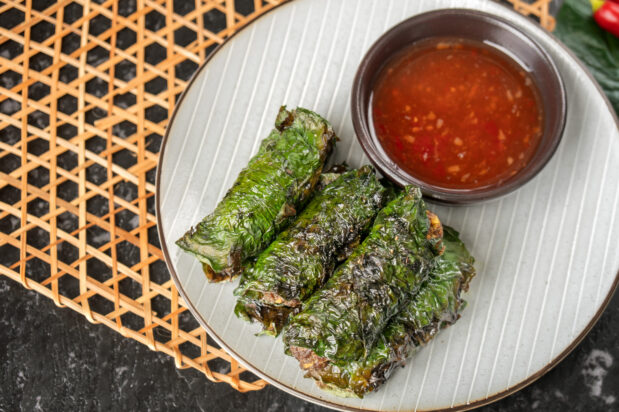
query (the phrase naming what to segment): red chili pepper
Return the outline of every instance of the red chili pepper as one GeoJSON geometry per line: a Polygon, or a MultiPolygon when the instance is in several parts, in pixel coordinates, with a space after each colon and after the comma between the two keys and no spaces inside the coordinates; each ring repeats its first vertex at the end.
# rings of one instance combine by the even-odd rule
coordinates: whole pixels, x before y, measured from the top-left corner
{"type": "Polygon", "coordinates": [[[596,10],[594,14],[594,18],[598,25],[602,28],[616,36],[619,37],[619,2],[616,0],[607,0],[596,10]]]}
{"type": "Polygon", "coordinates": [[[484,131],[493,137],[497,137],[499,132],[499,129],[495,122],[491,121],[487,121],[483,126],[484,131]]]}

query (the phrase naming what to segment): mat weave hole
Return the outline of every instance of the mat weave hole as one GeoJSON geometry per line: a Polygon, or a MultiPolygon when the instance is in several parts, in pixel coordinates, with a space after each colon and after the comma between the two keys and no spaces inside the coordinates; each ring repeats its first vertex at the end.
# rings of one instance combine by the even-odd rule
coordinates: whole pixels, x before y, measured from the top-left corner
{"type": "MultiPolygon", "coordinates": [[[[262,389],[267,383],[248,372],[211,340],[190,314],[166,271],[157,234],[154,208],[155,174],[161,140],[173,107],[195,69],[216,46],[245,24],[277,5],[282,0],[111,1],[3,1],[0,5],[0,273],[53,300],[59,307],[68,307],[84,315],[90,322],[103,324],[124,335],[173,357],[178,368],[194,367],[213,381],[224,381],[241,392],[262,389]]],[[[512,0],[520,12],[541,16],[544,27],[551,27],[546,0],[527,4],[512,0]]]]}

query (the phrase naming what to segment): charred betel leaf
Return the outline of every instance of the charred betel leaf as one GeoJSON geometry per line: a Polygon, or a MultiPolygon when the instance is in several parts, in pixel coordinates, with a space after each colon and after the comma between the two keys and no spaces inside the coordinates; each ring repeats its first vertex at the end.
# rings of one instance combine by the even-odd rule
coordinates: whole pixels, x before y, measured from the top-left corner
{"type": "Polygon", "coordinates": [[[282,106],[275,122],[275,128],[262,143],[257,153],[249,162],[248,166],[241,171],[234,184],[212,213],[178,240],[176,244],[202,261],[206,276],[212,281],[228,280],[240,273],[247,259],[255,257],[270,244],[277,234],[289,224],[311,195],[319,178],[326,160],[331,151],[337,138],[330,124],[320,116],[308,110],[300,108],[290,111],[282,106]]]}
{"type": "Polygon", "coordinates": [[[460,317],[459,313],[464,307],[466,302],[461,298],[461,293],[467,290],[470,281],[475,274],[474,260],[458,237],[458,233],[451,228],[445,226],[443,243],[445,247],[444,254],[436,258],[431,273],[413,299],[395,317],[391,319],[367,357],[350,362],[324,362],[308,368],[308,375],[314,378],[320,387],[341,396],[352,396],[361,397],[381,386],[398,367],[404,365],[406,359],[413,355],[416,350],[427,343],[442,329],[454,323],[460,317]]]}
{"type": "Polygon", "coordinates": [[[334,273],[324,286],[309,299],[300,313],[291,318],[284,335],[284,341],[287,351],[299,359],[304,369],[334,361],[349,362],[367,358],[389,320],[398,313],[412,298],[429,273],[435,256],[442,252],[442,226],[437,217],[428,211],[421,197],[421,192],[417,187],[408,186],[379,213],[366,239],[334,273]]]}
{"type": "Polygon", "coordinates": [[[371,166],[364,167],[344,173],[330,183],[311,200],[292,226],[280,233],[274,242],[259,255],[255,263],[247,268],[235,293],[239,298],[235,311],[237,315],[246,319],[255,319],[263,324],[265,333],[277,335],[291,313],[298,312],[302,304],[331,274],[337,262],[344,260],[367,232],[380,209],[385,205],[392,191],[383,187],[371,166]]]}

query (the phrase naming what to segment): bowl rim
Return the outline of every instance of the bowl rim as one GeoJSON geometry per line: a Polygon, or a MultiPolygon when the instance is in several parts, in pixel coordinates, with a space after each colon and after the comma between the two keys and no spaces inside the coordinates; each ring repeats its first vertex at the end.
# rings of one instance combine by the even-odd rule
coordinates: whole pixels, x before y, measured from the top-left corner
{"type": "MultiPolygon", "coordinates": [[[[451,205],[463,205],[483,202],[504,196],[523,186],[541,172],[555,154],[564,134],[567,117],[567,94],[564,81],[554,61],[547,51],[533,38],[504,18],[478,10],[459,8],[442,8],[419,14],[404,20],[387,30],[368,48],[359,65],[353,80],[350,101],[352,123],[357,140],[372,164],[387,178],[399,186],[413,184],[420,187],[425,198],[435,203],[451,205]],[[362,83],[372,81],[373,76],[381,71],[385,63],[381,64],[377,70],[369,70],[370,62],[375,54],[385,45],[390,38],[412,22],[428,24],[428,20],[446,15],[464,16],[489,22],[498,29],[509,32],[520,37],[530,44],[542,58],[552,76],[557,82],[557,95],[553,98],[559,108],[558,127],[552,135],[542,139],[550,139],[550,145],[535,164],[530,167],[531,161],[522,169],[512,177],[505,181],[492,186],[475,189],[463,189],[445,188],[425,182],[399,168],[383,151],[375,137],[368,106],[362,102],[362,83]]],[[[385,62],[404,49],[406,46],[396,49],[386,58],[385,62]]],[[[542,103],[542,108],[545,109],[549,106],[542,103]]]]}

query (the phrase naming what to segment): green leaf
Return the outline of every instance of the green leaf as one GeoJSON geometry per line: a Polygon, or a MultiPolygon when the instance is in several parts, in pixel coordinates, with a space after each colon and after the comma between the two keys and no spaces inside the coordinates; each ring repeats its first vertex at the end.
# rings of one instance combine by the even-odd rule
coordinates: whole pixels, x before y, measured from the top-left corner
{"type": "Polygon", "coordinates": [[[233,185],[214,211],[177,241],[177,245],[200,260],[210,281],[227,280],[239,274],[248,260],[256,256],[270,244],[277,234],[292,222],[297,211],[303,207],[313,193],[327,158],[331,152],[337,138],[329,123],[317,114],[302,108],[289,111],[282,107],[275,122],[275,128],[261,144],[258,152],[241,172],[233,185]]]}
{"type": "Polygon", "coordinates": [[[252,318],[262,322],[267,333],[277,335],[291,313],[298,312],[302,303],[317,289],[322,286],[338,262],[344,260],[371,226],[375,217],[388,200],[390,191],[383,187],[371,166],[366,165],[361,168],[321,179],[327,181],[337,177],[312,198],[307,207],[301,212],[292,226],[280,233],[273,243],[258,256],[255,262],[244,271],[240,284],[235,293],[239,298],[234,312],[239,316],[248,320],[252,318]]]}
{"type": "Polygon", "coordinates": [[[593,12],[588,0],[565,0],[563,5],[557,17],[557,25],[554,34],[570,48],[586,65],[600,85],[610,100],[615,112],[619,113],[619,39],[599,27],[593,18],[593,12]]]}
{"type": "Polygon", "coordinates": [[[330,360],[353,361],[366,357],[379,338],[389,319],[396,315],[418,290],[421,284],[430,272],[434,257],[442,250],[440,224],[431,218],[421,197],[421,190],[409,185],[379,213],[368,235],[362,243],[334,273],[325,286],[310,297],[299,314],[292,318],[284,335],[284,342],[288,353],[309,349],[316,355],[330,360]]]}
{"type": "Polygon", "coordinates": [[[398,367],[403,365],[411,355],[434,338],[439,331],[455,322],[466,303],[461,297],[461,293],[467,290],[471,278],[475,275],[474,260],[458,236],[458,232],[445,225],[443,242],[445,249],[444,254],[436,258],[430,274],[421,286],[419,291],[401,311],[391,319],[367,357],[346,362],[330,361],[308,370],[308,375],[315,379],[318,386],[339,396],[363,397],[367,393],[373,391],[383,384],[398,367]]]}

